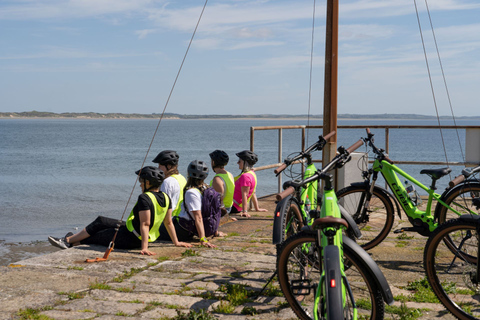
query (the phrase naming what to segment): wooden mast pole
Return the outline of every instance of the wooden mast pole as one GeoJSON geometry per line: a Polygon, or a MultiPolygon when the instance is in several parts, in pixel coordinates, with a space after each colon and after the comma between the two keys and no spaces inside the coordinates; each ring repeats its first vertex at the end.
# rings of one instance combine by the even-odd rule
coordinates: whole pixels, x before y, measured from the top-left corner
{"type": "MultiPolygon", "coordinates": [[[[338,28],[339,6],[339,0],[327,0],[326,29],[325,62],[324,100],[323,125],[323,135],[325,135],[332,131],[337,131],[337,93],[338,71],[338,28]]],[[[337,146],[337,135],[331,138],[323,150],[322,160],[324,164],[328,163],[335,157],[337,146]]]]}

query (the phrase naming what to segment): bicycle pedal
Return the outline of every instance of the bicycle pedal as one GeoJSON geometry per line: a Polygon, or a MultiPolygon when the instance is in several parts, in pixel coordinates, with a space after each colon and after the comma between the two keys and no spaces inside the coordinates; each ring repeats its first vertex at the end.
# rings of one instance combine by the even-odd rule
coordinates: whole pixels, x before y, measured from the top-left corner
{"type": "Polygon", "coordinates": [[[424,229],[421,227],[404,227],[406,228],[401,228],[394,231],[395,234],[399,233],[408,232],[416,232],[418,233],[424,229]]]}
{"type": "Polygon", "coordinates": [[[304,280],[291,280],[291,289],[293,294],[296,295],[310,295],[311,291],[313,287],[310,283],[311,283],[311,279],[306,279],[304,280]]]}

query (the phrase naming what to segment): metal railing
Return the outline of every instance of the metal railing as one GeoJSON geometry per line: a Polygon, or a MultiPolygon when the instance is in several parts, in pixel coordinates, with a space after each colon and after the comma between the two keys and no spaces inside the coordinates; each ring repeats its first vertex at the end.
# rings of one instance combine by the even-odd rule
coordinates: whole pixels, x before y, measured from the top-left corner
{"type": "MultiPolygon", "coordinates": [[[[266,126],[250,127],[250,150],[254,152],[255,131],[272,130],[278,130],[278,162],[254,168],[258,171],[276,168],[283,163],[282,155],[283,145],[283,130],[301,130],[301,151],[305,150],[306,129],[322,129],[323,126],[292,125],[294,126],[266,126]]],[[[385,129],[385,149],[386,153],[389,153],[389,147],[390,129],[438,129],[480,129],[480,126],[459,126],[447,125],[439,127],[439,126],[426,125],[422,126],[416,125],[368,125],[370,129],[385,129]]],[[[411,161],[395,160],[395,164],[424,165],[422,164],[433,165],[453,165],[457,166],[472,165],[478,165],[478,162],[449,162],[439,161],[435,162],[429,161],[411,161]]],[[[343,125],[336,128],[341,129],[365,129],[367,126],[355,125],[343,125]]],[[[282,175],[278,175],[278,190],[281,191],[280,187],[282,184],[282,175]]],[[[312,162],[321,163],[321,159],[314,159],[312,162]]]]}

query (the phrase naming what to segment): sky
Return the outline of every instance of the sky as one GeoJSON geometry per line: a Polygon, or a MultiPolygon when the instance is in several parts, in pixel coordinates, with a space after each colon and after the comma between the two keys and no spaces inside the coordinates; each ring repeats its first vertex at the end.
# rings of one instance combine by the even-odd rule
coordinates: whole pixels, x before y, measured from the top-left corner
{"type": "MultiPolygon", "coordinates": [[[[0,112],[46,111],[51,112],[146,113],[161,113],[166,105],[166,112],[185,114],[323,114],[323,104],[326,1],[298,0],[209,0],[178,78],[177,74],[205,3],[200,0],[0,0],[0,112]]],[[[450,115],[452,106],[455,116],[479,116],[480,112],[477,95],[480,82],[480,1],[472,0],[339,0],[338,114],[356,114],[411,113],[429,115],[450,115]],[[426,62],[416,13],[415,4],[418,9],[429,69],[426,62]],[[428,4],[433,28],[433,34],[426,8],[428,4]],[[438,44],[439,61],[434,39],[438,44]]]]}

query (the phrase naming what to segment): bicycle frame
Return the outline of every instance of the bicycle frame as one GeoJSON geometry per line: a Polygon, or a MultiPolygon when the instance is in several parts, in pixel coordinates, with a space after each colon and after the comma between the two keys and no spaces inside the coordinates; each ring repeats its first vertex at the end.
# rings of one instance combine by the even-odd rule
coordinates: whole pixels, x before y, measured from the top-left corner
{"type": "Polygon", "coordinates": [[[442,195],[435,192],[435,190],[424,185],[413,177],[395,165],[385,160],[375,159],[372,168],[373,172],[372,182],[370,191],[372,192],[376,181],[378,172],[380,172],[393,192],[394,196],[400,204],[404,211],[411,220],[422,221],[423,225],[427,226],[430,232],[434,231],[438,225],[436,218],[431,212],[433,200],[437,201],[437,205],[443,205],[460,216],[461,214],[441,200],[442,195]],[[416,204],[411,200],[404,186],[398,177],[397,173],[428,193],[428,198],[425,212],[420,210],[416,204]]]}

